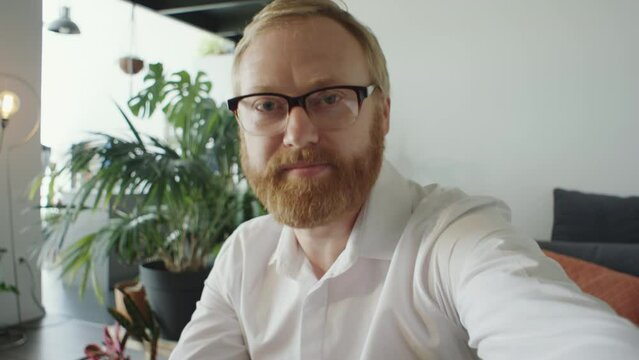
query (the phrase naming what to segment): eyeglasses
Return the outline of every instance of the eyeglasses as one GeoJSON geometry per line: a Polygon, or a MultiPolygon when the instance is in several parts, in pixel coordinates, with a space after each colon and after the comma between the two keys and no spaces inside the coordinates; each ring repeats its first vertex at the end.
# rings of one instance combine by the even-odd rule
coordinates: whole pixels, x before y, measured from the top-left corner
{"type": "Polygon", "coordinates": [[[282,133],[286,127],[291,109],[297,106],[302,107],[306,112],[310,120],[319,130],[334,130],[346,128],[354,123],[358,117],[363,101],[372,94],[376,87],[375,85],[361,86],[341,85],[321,88],[300,96],[294,97],[276,93],[259,93],[244,95],[227,100],[228,107],[233,113],[244,130],[250,134],[260,136],[272,136],[282,133]]]}

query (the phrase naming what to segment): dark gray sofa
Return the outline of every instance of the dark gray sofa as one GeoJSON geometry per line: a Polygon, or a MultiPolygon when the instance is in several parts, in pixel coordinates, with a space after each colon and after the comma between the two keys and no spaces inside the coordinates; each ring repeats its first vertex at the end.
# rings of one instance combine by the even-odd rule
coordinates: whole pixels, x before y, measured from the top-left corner
{"type": "Polygon", "coordinates": [[[587,193],[557,188],[553,190],[554,209],[551,241],[537,241],[543,249],[570,256],[601,265],[611,269],[639,277],[639,197],[623,197],[600,194],[587,193]]]}

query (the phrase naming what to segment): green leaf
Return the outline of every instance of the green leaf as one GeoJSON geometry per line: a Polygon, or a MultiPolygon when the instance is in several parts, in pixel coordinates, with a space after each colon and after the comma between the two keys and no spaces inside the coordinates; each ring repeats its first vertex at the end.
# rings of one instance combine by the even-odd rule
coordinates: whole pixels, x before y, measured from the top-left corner
{"type": "Polygon", "coordinates": [[[135,116],[148,117],[152,116],[155,111],[157,106],[163,102],[166,95],[166,80],[165,80],[163,67],[161,63],[149,64],[149,71],[144,78],[144,82],[148,86],[140,92],[140,93],[129,100],[128,103],[129,108],[135,116]]]}
{"type": "Polygon", "coordinates": [[[94,294],[96,298],[100,304],[104,304],[104,295],[99,280],[97,279],[97,275],[94,267],[92,265],[91,269],[91,273],[92,287],[94,291],[94,294]]]}
{"type": "Polygon", "coordinates": [[[19,295],[19,291],[18,290],[15,286],[11,285],[8,284],[3,281],[1,282],[0,283],[0,293],[5,292],[11,292],[17,295],[19,295]]]}
{"type": "Polygon", "coordinates": [[[133,125],[126,114],[120,106],[116,103],[115,104],[116,106],[126,122],[130,130],[131,130],[135,137],[138,143],[143,150],[146,150],[145,146],[137,130],[133,125]]]}
{"type": "Polygon", "coordinates": [[[110,315],[123,327],[128,331],[126,332],[131,332],[133,325],[129,319],[128,319],[114,308],[109,308],[107,309],[110,315]]]}

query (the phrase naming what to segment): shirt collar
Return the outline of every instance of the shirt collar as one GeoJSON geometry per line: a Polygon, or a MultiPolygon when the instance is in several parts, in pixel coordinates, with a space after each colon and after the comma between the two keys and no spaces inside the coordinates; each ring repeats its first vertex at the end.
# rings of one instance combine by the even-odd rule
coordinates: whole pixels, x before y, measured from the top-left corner
{"type": "Polygon", "coordinates": [[[349,243],[353,246],[354,255],[378,259],[390,260],[394,252],[396,245],[415,206],[418,199],[415,192],[418,186],[404,178],[389,162],[384,160],[380,174],[372,190],[369,198],[359,215],[356,223],[349,239],[349,243]]]}
{"type": "MultiPolygon", "coordinates": [[[[380,173],[368,199],[359,214],[347,243],[346,247],[332,268],[346,268],[358,257],[363,257],[386,260],[391,259],[398,241],[418,199],[415,193],[419,187],[415,184],[402,177],[390,163],[384,160],[380,173]]],[[[278,272],[293,276],[299,272],[306,259],[296,240],[293,229],[284,225],[276,249],[271,258],[269,264],[275,264],[278,272]]]]}

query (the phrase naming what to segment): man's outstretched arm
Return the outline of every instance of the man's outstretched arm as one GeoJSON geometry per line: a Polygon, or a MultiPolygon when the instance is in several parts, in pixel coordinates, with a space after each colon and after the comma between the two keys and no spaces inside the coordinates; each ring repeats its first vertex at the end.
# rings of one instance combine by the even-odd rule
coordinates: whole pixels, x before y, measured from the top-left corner
{"type": "Polygon", "coordinates": [[[594,360],[599,359],[632,360],[639,359],[639,329],[626,319],[620,317],[606,304],[600,300],[582,292],[566,275],[559,265],[543,255],[534,241],[518,235],[507,224],[475,240],[463,232],[485,221],[481,215],[474,218],[470,216],[449,229],[460,242],[452,252],[450,273],[453,299],[460,321],[469,334],[469,346],[477,349],[479,357],[486,360],[527,359],[543,360],[566,359],[594,360]]]}

